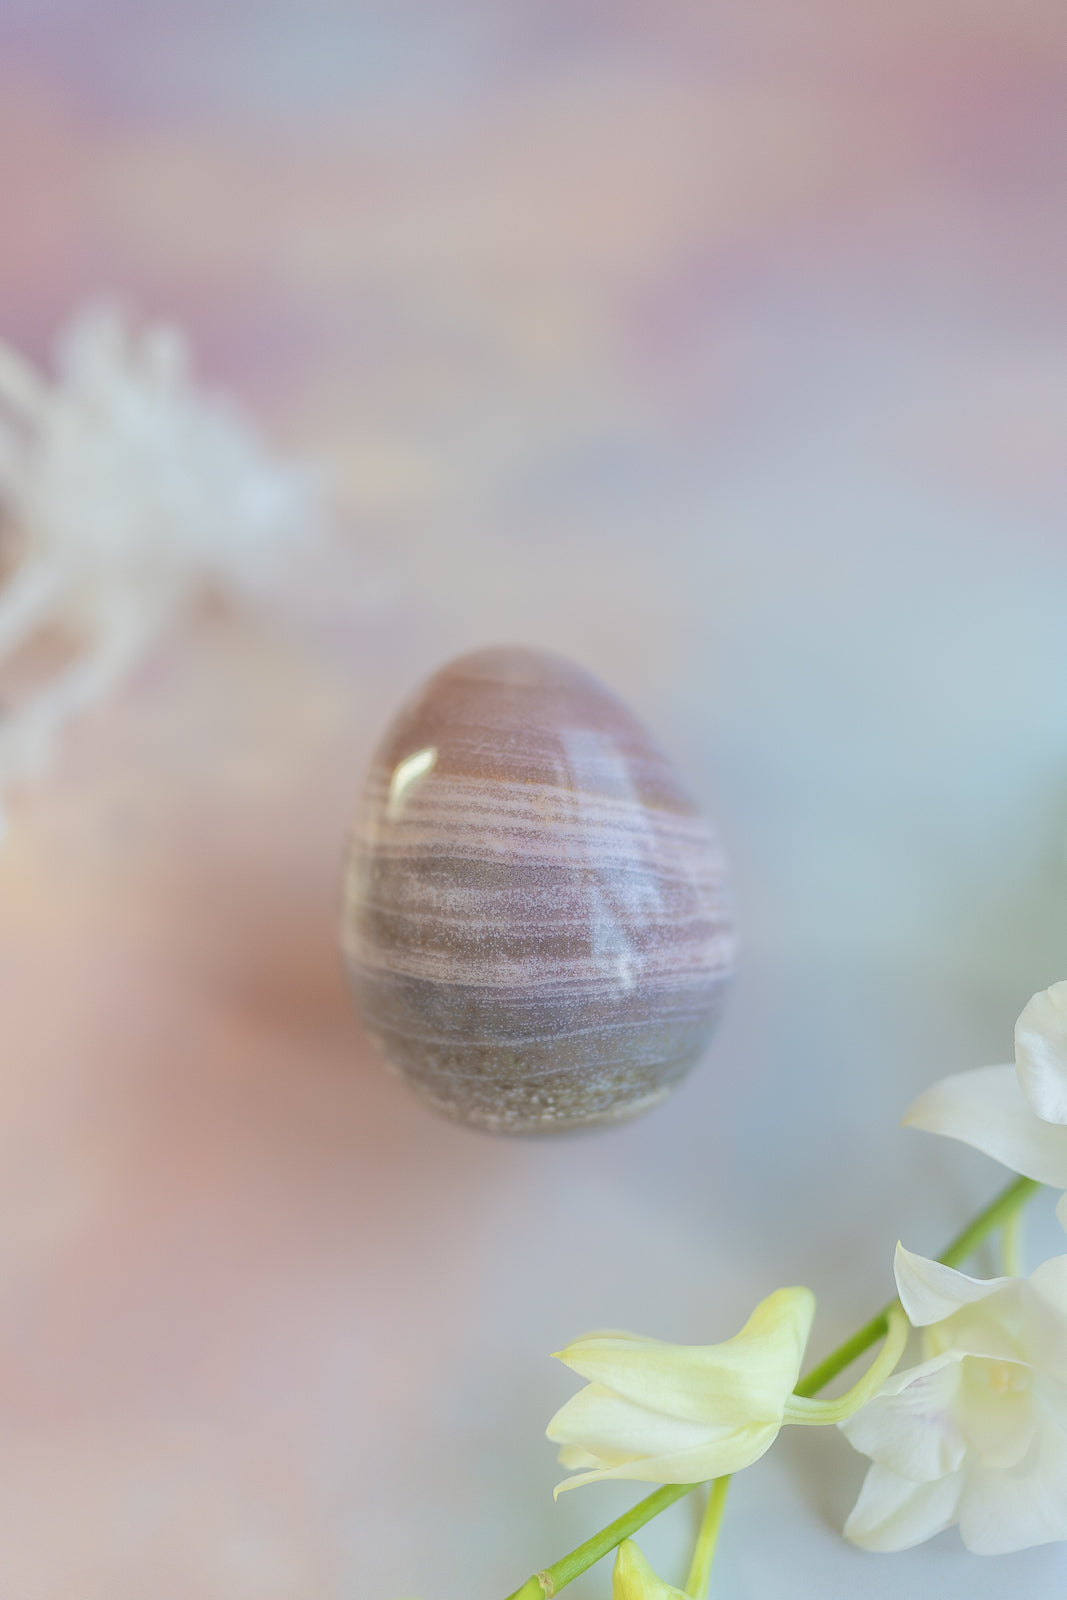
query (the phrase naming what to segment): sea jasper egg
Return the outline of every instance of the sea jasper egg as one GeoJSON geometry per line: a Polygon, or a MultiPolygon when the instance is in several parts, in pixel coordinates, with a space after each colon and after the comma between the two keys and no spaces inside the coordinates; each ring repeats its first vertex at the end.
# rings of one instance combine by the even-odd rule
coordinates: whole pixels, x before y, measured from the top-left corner
{"type": "Polygon", "coordinates": [[[731,971],[734,946],[724,859],[714,833],[685,793],[666,758],[621,701],[586,671],[555,655],[524,648],[493,648],[462,656],[441,669],[397,715],[376,752],[355,820],[345,873],[342,944],[350,981],[367,1030],[391,1067],[440,1111],[462,1122],[499,1132],[549,1132],[628,1118],[658,1103],[704,1052],[731,971]]]}

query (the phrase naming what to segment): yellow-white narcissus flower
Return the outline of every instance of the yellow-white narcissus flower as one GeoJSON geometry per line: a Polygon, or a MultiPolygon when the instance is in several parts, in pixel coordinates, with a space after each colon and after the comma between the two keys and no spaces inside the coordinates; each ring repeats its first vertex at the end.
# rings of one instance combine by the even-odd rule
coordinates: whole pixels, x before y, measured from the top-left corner
{"type": "Polygon", "coordinates": [[[684,1591],[668,1584],[658,1577],[635,1542],[627,1539],[619,1545],[612,1577],[612,1600],[689,1600],[684,1591]]]}
{"type": "Polygon", "coordinates": [[[895,1267],[900,1299],[912,1323],[923,1328],[924,1362],[893,1376],[870,1403],[840,1425],[852,1444],[874,1461],[844,1531],[856,1544],[880,1552],[912,1547],[957,1522],[965,1546],[980,1554],[998,1554],[1067,1538],[1067,1255],[1047,1261],[1029,1277],[980,1281],[898,1247],[895,1267]]]}
{"type": "MultiPolygon", "coordinates": [[[[1067,980],[1034,995],[1019,1016],[1015,1030],[1015,1064],[986,1067],[955,1074],[936,1083],[916,1100],[905,1117],[905,1123],[967,1143],[1020,1174],[1067,1191],[1067,980]]],[[[1067,1226],[1067,1202],[1061,1200],[1059,1216],[1067,1226]]]]}
{"type": "Polygon", "coordinates": [[[739,1334],[721,1344],[682,1346],[623,1333],[596,1333],[577,1340],[557,1354],[560,1360],[590,1382],[555,1414],[546,1431],[549,1439],[561,1445],[559,1460],[564,1467],[585,1469],[558,1486],[556,1492],[601,1479],[632,1479],[660,1483],[699,1482],[732,1473],[752,1463],[769,1448],[781,1427],[799,1372],[814,1315],[815,1298],[809,1289],[781,1288],[760,1302],[739,1334]]]}

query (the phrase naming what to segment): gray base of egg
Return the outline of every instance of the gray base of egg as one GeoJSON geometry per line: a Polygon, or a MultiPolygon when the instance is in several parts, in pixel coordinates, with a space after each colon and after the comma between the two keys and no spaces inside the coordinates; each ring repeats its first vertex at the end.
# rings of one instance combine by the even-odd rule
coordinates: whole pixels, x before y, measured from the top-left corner
{"type": "Polygon", "coordinates": [[[542,1007],[467,986],[425,983],[356,974],[353,981],[366,1029],[394,1071],[411,1083],[434,1107],[453,1119],[496,1132],[532,1133],[558,1131],[600,1122],[624,1120],[658,1103],[704,1053],[712,1029],[706,1018],[667,1020],[658,1006],[624,1004],[608,1019],[601,1001],[552,1006],[547,1020],[542,1007]]]}

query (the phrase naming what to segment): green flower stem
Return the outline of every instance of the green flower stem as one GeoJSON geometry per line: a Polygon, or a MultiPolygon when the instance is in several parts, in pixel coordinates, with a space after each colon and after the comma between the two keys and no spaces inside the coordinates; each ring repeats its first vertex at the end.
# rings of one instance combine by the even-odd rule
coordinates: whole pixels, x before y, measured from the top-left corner
{"type": "Polygon", "coordinates": [[[1014,1277],[1025,1276],[1023,1264],[1023,1235],[1024,1211],[1020,1208],[1009,1217],[1002,1227],[1000,1239],[1001,1261],[1001,1268],[1004,1275],[1014,1277]]]}
{"type": "Polygon", "coordinates": [[[575,1550],[533,1577],[507,1600],[540,1600],[544,1597],[550,1597],[658,1514],[700,1485],[693,1483],[664,1485],[589,1539],[575,1550]]]}
{"type": "Polygon", "coordinates": [[[950,1245],[937,1259],[947,1266],[957,1267],[983,1242],[990,1233],[1010,1220],[1016,1213],[1042,1186],[1038,1181],[1024,1176],[1012,1180],[957,1236],[950,1245]]]}
{"type": "Polygon", "coordinates": [[[904,1352],[910,1331],[910,1325],[899,1302],[894,1302],[885,1313],[885,1343],[880,1354],[854,1386],[836,1400],[818,1401],[795,1391],[785,1405],[784,1418],[785,1423],[814,1425],[835,1424],[850,1417],[873,1397],[896,1368],[904,1352]]]}
{"type": "Polygon", "coordinates": [[[899,1303],[895,1299],[839,1346],[797,1383],[794,1394],[800,1397],[810,1397],[816,1394],[881,1338],[886,1335],[889,1311],[899,1303]]]}
{"type": "MultiPolygon", "coordinates": [[[[564,1586],[669,1506],[700,1486],[695,1484],[666,1484],[558,1561],[530,1579],[507,1600],[549,1600],[564,1586]]],[[[1041,1186],[1034,1180],[1020,1176],[1009,1183],[952,1241],[938,1259],[944,1264],[955,1267],[965,1260],[992,1232],[1008,1223],[1041,1186]]],[[[812,1397],[888,1332],[890,1315],[900,1304],[893,1299],[874,1317],[821,1361],[796,1386],[794,1392],[799,1397],[812,1397]]]]}
{"type": "Polygon", "coordinates": [[[725,1500],[730,1481],[729,1475],[713,1480],[710,1487],[690,1568],[685,1587],[685,1593],[693,1600],[704,1600],[707,1590],[722,1519],[725,1500]]]}

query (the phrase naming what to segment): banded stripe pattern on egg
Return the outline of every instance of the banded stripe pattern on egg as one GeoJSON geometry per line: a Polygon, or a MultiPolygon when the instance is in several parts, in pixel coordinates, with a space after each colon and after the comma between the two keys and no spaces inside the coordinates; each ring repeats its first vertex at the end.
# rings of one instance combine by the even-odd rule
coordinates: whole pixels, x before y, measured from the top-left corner
{"type": "Polygon", "coordinates": [[[583,669],[544,651],[509,647],[478,651],[445,665],[395,718],[373,760],[354,823],[345,872],[341,948],[366,1029],[391,1067],[439,1110],[455,1120],[498,1132],[550,1132],[629,1118],[657,1104],[705,1050],[733,966],[734,944],[725,861],[713,831],[686,796],[664,755],[621,701],[583,669]]]}

